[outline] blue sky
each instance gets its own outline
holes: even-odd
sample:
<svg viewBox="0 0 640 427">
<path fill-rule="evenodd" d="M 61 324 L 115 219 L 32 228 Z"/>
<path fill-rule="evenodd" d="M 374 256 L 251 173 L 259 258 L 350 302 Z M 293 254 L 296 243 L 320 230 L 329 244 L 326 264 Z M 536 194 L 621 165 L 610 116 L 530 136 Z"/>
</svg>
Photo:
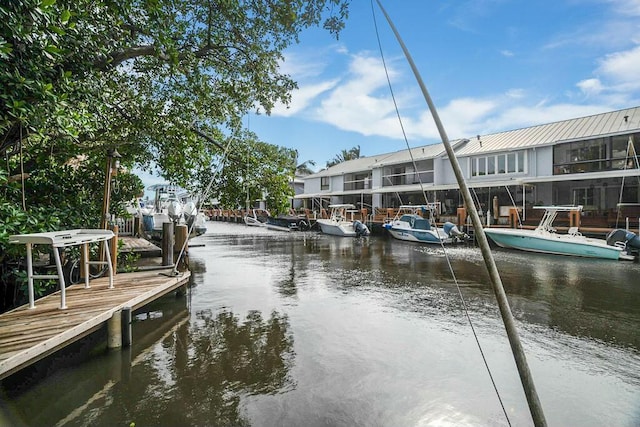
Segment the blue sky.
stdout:
<svg viewBox="0 0 640 427">
<path fill-rule="evenodd" d="M 450 139 L 486 134 L 640 105 L 640 0 L 473 0 L 469 1 L 419 0 L 381 0 L 408 48 L 432 97 Z M 310 30 L 303 33 L 299 44 L 288 50 L 282 68 L 300 84 L 289 107 L 278 106 L 270 115 L 250 115 L 246 125 L 265 142 L 297 149 L 300 162 L 314 159 L 317 171 L 344 149 L 359 146 L 363 157 L 407 148 L 394 107 L 379 50 L 370 1 L 353 0 L 347 25 L 337 41 L 322 30 Z M 440 138 L 419 88 L 399 45 L 378 6 L 374 3 L 377 27 L 393 90 L 410 147 L 439 142 Z"/>
<path fill-rule="evenodd" d="M 525 127 L 640 105 L 640 0 L 449 0 L 381 0 L 408 48 L 432 97 L 449 138 L 454 139 Z M 290 107 L 277 106 L 270 116 L 252 114 L 246 118 L 247 127 L 266 142 L 299 150 L 299 163 L 313 159 L 317 171 L 344 149 L 360 146 L 362 156 L 407 149 L 391 96 L 378 44 L 370 0 L 353 0 L 345 30 L 337 41 L 324 30 L 313 29 L 303 32 L 299 43 L 285 53 L 282 69 L 298 82 L 299 89 L 293 93 Z M 441 142 L 419 88 L 399 45 L 378 6 L 373 4 L 383 53 L 410 147 Z M 146 187 L 160 180 L 143 174 Z"/>
</svg>

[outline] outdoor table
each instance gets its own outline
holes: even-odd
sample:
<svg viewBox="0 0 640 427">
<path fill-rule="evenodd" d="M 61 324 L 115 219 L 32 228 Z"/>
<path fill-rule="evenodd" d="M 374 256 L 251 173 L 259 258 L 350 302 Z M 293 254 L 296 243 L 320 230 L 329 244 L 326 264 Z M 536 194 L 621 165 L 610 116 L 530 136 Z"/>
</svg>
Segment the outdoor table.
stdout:
<svg viewBox="0 0 640 427">
<path fill-rule="evenodd" d="M 35 308 L 33 283 L 33 279 L 57 279 L 60 286 L 61 300 L 60 309 L 66 309 L 66 301 L 65 282 L 58 248 L 62 248 L 81 245 L 84 261 L 82 266 L 85 282 L 85 288 L 89 288 L 89 265 L 108 265 L 109 288 L 113 288 L 113 269 L 109 247 L 109 242 L 114 236 L 113 231 L 100 229 L 74 229 L 51 232 L 11 235 L 8 242 L 18 244 L 25 244 L 27 251 L 28 292 L 29 296 L 29 309 Z M 43 244 L 50 245 L 54 248 L 53 252 L 57 271 L 57 275 L 42 275 L 33 273 L 32 246 L 35 244 Z M 106 261 L 89 261 L 89 243 L 104 242 L 103 248 Z"/>
</svg>

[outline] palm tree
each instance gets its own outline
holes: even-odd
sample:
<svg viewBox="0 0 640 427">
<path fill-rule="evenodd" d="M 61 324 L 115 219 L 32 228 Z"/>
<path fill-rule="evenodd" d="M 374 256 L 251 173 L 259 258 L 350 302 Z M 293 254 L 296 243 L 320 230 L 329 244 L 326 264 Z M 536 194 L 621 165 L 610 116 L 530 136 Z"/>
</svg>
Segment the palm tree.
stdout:
<svg viewBox="0 0 640 427">
<path fill-rule="evenodd" d="M 360 145 L 354 147 L 349 150 L 343 149 L 339 154 L 335 156 L 333 160 L 327 162 L 326 166 L 331 167 L 343 162 L 360 158 Z"/>
<path fill-rule="evenodd" d="M 309 165 L 314 166 L 315 166 L 316 162 L 312 160 L 308 160 L 296 166 L 295 172 L 296 176 L 303 176 L 310 175 L 314 173 L 315 173 L 310 167 Z"/>
</svg>

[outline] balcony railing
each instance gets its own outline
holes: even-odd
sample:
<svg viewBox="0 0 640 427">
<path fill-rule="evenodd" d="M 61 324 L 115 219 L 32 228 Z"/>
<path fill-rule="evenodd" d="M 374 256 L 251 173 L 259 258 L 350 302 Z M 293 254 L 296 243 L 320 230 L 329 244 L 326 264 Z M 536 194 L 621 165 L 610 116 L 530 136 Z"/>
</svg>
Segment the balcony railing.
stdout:
<svg viewBox="0 0 640 427">
<path fill-rule="evenodd" d="M 402 185 L 425 183 L 434 183 L 434 171 L 422 171 L 418 173 L 414 172 L 409 172 L 405 173 L 384 175 L 383 178 L 383 187 Z"/>
</svg>

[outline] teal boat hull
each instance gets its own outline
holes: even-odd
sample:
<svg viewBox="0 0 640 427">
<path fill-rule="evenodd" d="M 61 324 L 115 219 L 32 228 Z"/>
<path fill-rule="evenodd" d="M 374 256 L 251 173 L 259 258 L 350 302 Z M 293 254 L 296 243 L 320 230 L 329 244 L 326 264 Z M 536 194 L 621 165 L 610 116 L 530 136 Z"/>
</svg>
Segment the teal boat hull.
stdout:
<svg viewBox="0 0 640 427">
<path fill-rule="evenodd" d="M 500 247 L 533 252 L 603 259 L 619 260 L 622 252 L 621 248 L 607 245 L 606 241 L 598 239 L 591 239 L 580 236 L 575 237 L 568 235 L 543 234 L 530 230 L 525 230 L 485 229 L 485 233 Z"/>
</svg>

